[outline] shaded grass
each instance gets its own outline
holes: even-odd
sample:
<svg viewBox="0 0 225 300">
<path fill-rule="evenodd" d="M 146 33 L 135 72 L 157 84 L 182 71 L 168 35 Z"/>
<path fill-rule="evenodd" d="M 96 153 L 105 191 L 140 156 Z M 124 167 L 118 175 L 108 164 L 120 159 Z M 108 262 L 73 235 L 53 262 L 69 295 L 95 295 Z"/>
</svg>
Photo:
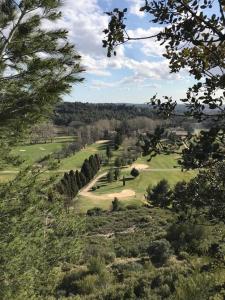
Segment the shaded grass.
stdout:
<svg viewBox="0 0 225 300">
<path fill-rule="evenodd" d="M 70 170 L 71 169 L 80 169 L 85 159 L 92 155 L 96 154 L 97 153 L 101 155 L 101 154 L 105 154 L 106 144 L 108 143 L 100 144 L 95 143 L 93 144 L 88 146 L 72 156 L 66 158 L 62 160 L 60 165 L 60 169 Z"/>
</svg>

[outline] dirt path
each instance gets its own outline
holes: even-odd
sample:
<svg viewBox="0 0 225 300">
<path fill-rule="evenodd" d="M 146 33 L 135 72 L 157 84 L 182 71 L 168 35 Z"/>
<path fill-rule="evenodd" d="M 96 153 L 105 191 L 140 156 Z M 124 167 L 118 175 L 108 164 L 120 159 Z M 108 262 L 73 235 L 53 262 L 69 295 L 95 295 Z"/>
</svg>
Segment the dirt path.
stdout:
<svg viewBox="0 0 225 300">
<path fill-rule="evenodd" d="M 101 195 L 96 195 L 92 192 L 90 191 L 91 189 L 99 180 L 107 175 L 107 172 L 105 172 L 96 177 L 83 189 L 79 192 L 79 195 L 97 200 L 113 199 L 116 197 L 121 198 L 119 199 L 124 198 L 131 197 L 136 195 L 135 191 L 134 191 L 130 189 L 124 189 L 123 191 L 116 193 L 109 193 Z"/>
</svg>

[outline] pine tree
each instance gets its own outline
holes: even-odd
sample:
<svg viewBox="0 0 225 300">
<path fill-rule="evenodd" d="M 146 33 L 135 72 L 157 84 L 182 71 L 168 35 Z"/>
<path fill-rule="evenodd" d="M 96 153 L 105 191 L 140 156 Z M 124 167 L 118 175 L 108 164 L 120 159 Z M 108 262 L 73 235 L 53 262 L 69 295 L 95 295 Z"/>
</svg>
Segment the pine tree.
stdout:
<svg viewBox="0 0 225 300">
<path fill-rule="evenodd" d="M 18 1 L 6 0 L 0 1 L 0 94 L 1 102 L 5 104 L 0 106 L 0 138 L 6 137 L 11 140 L 23 133 L 25 129 L 30 127 L 45 116 L 47 116 L 52 109 L 62 98 L 63 94 L 68 93 L 74 83 L 82 81 L 78 74 L 83 71 L 80 65 L 80 57 L 76 52 L 73 45 L 68 42 L 68 32 L 64 29 L 53 29 L 53 25 L 49 27 L 43 26 L 46 21 L 55 22 L 61 18 L 61 13 L 59 9 L 61 5 L 61 1 L 56 0 L 40 1 L 32 1 L 22 0 Z M 29 89 L 26 87 L 29 83 Z"/>
</svg>

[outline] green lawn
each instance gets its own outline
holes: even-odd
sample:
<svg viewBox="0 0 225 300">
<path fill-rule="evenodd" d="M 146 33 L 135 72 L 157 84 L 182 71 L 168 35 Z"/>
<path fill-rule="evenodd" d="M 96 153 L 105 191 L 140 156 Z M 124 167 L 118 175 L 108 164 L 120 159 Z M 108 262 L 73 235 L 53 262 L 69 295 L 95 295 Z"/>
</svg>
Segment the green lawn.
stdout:
<svg viewBox="0 0 225 300">
<path fill-rule="evenodd" d="M 27 145 L 23 145 L 15 147 L 12 151 L 12 154 L 20 156 L 24 161 L 23 165 L 31 165 L 35 163 L 35 162 L 43 157 L 56 151 L 61 149 L 63 144 L 59 142 L 55 142 L 51 143 L 41 144 Z M 13 169 L 15 169 L 14 166 Z"/>
<path fill-rule="evenodd" d="M 82 165 L 85 159 L 92 155 L 97 154 L 95 153 L 102 154 L 100 153 L 105 154 L 106 144 L 106 143 L 101 144 L 97 143 L 95 143 L 93 144 L 88 146 L 84 149 L 83 149 L 74 155 L 63 159 L 60 165 L 60 169 L 65 170 L 77 169 L 81 168 Z"/>
<path fill-rule="evenodd" d="M 112 206 L 112 200 L 108 199 L 103 200 L 105 201 L 93 199 L 80 196 L 79 196 L 75 203 L 75 210 L 78 211 L 80 212 L 78 213 L 84 213 L 88 212 L 86 211 L 95 207 L 99 207 L 105 210 L 110 210 Z M 136 198 L 126 198 L 128 199 L 123 199 L 122 202 L 124 206 L 131 205 L 141 206 L 143 203 L 140 199 Z"/>
<path fill-rule="evenodd" d="M 178 155 L 159 155 L 155 157 L 149 162 L 147 161 L 148 157 L 141 157 L 134 163 L 141 164 L 147 164 L 150 168 L 146 170 L 140 170 L 140 174 L 137 178 L 133 178 L 130 174 L 130 168 L 122 168 L 121 173 L 120 180 L 109 183 L 107 182 L 106 178 L 101 178 L 96 185 L 100 187 L 100 188 L 94 191 L 92 195 L 102 195 L 110 193 L 116 193 L 120 192 L 125 189 L 130 189 L 135 191 L 136 196 L 121 200 L 124 205 L 132 204 L 141 205 L 145 199 L 144 195 L 148 186 L 157 184 L 160 180 L 164 179 L 168 180 L 168 181 L 171 186 L 175 185 L 178 181 L 183 180 L 188 181 L 198 173 L 195 171 L 186 171 L 182 172 L 177 164 Z M 96 207 L 100 207 L 103 209 L 110 209 L 112 200 L 108 199 L 103 200 L 101 199 L 94 199 L 82 197 L 78 197 L 78 199 L 76 202 L 76 207 L 79 211 L 84 212 L 91 208 Z M 123 186 L 122 179 L 124 175 L 126 178 L 126 183 L 125 187 Z M 106 169 L 104 168 L 102 172 Z"/>
</svg>

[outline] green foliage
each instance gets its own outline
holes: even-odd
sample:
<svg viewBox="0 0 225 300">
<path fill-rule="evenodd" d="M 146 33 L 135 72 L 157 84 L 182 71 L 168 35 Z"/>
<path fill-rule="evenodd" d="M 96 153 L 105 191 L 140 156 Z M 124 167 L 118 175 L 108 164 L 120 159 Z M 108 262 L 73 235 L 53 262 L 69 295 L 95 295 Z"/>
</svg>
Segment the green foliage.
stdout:
<svg viewBox="0 0 225 300">
<path fill-rule="evenodd" d="M 0 203 L 2 215 L 0 222 L 1 239 L 0 248 L 1 263 L 0 274 L 2 280 L 1 299 L 44 299 L 52 295 L 56 286 L 60 279 L 61 265 L 68 263 L 76 263 L 79 258 L 81 251 L 81 246 L 80 235 L 83 230 L 83 220 L 72 213 L 64 209 L 62 200 L 53 192 L 50 200 L 48 186 L 53 183 L 42 184 L 39 178 L 39 170 L 31 169 L 27 169 L 22 172 L 11 182 L 5 185 L 1 186 L 0 195 L 1 201 Z"/>
<path fill-rule="evenodd" d="M 106 36 L 103 42 L 103 47 L 107 49 L 107 55 L 110 57 L 113 52 L 116 56 L 115 48 L 120 45 L 129 41 L 136 40 L 156 39 L 160 44 L 165 46 L 165 52 L 163 55 L 169 62 L 170 72 L 176 73 L 186 69 L 195 79 L 195 84 L 187 89 L 185 98 L 181 99 L 185 107 L 182 114 L 178 113 L 179 108 L 177 102 L 167 95 L 160 99 L 156 95 L 152 97 L 150 104 L 152 108 L 155 108 L 159 114 L 166 118 L 173 117 L 177 114 L 189 119 L 192 117 L 199 122 L 208 120 L 210 126 L 210 130 L 201 132 L 200 136 L 192 138 L 191 134 L 184 140 L 178 137 L 173 143 L 167 141 L 162 141 L 159 135 L 155 134 L 155 138 L 145 139 L 143 146 L 144 153 L 148 154 L 155 155 L 161 152 L 166 153 L 180 150 L 180 146 L 185 142 L 185 146 L 182 150 L 182 158 L 179 162 L 186 168 L 194 168 L 203 167 L 213 161 L 220 161 L 225 158 L 224 145 L 224 137 L 225 131 L 223 119 L 224 119 L 224 112 L 223 105 L 225 93 L 225 77 L 224 72 L 225 50 L 225 39 L 223 30 L 225 25 L 224 4 L 224 0 L 219 0 L 218 4 L 210 0 L 199 3 L 194 0 L 188 2 L 184 1 L 174 1 L 170 3 L 165 0 L 156 1 L 148 0 L 140 10 L 150 18 L 151 22 L 161 26 L 161 30 L 157 33 L 153 35 L 143 37 L 137 36 L 131 37 L 125 23 L 127 11 L 127 9 L 121 10 L 117 8 L 106 14 L 110 17 L 108 27 L 104 31 Z M 209 15 L 208 11 L 214 12 Z M 219 71 L 214 72 L 215 68 Z"/>
<path fill-rule="evenodd" d="M 121 209 L 121 205 L 118 198 L 116 196 L 112 202 L 112 211 L 117 211 Z"/>
<path fill-rule="evenodd" d="M 225 205 L 224 201 L 225 193 L 225 181 L 224 172 L 225 166 L 223 162 L 221 162 L 214 165 L 211 169 L 207 169 L 199 172 L 199 174 L 188 183 L 182 182 L 177 183 L 174 188 L 172 197 L 173 201 L 173 206 L 175 210 L 182 211 L 189 215 L 202 215 L 206 217 L 209 221 L 219 220 L 223 221 L 225 216 Z"/>
<path fill-rule="evenodd" d="M 116 168 L 114 171 L 114 179 L 117 181 L 119 178 L 121 174 L 121 172 L 119 168 Z"/>
<path fill-rule="evenodd" d="M 108 159 L 111 159 L 113 155 L 112 151 L 109 145 L 106 147 L 106 155 Z"/>
<path fill-rule="evenodd" d="M 147 192 L 147 197 L 151 202 L 154 206 L 162 207 L 166 207 L 170 205 L 171 203 L 171 197 L 172 193 L 171 191 L 168 183 L 167 180 L 163 179 L 159 182 L 159 183 L 152 188 L 151 187 L 148 187 Z"/>
<path fill-rule="evenodd" d="M 175 223 L 170 226 L 167 232 L 167 238 L 171 243 L 176 252 L 182 251 L 186 251 L 190 253 L 196 253 L 203 254 L 207 252 L 212 242 L 212 240 L 210 240 L 210 228 L 204 228 L 207 227 L 202 225 L 198 225 L 188 222 L 184 223 Z"/>
<path fill-rule="evenodd" d="M 134 168 L 132 169 L 130 174 L 134 177 L 140 176 L 139 175 L 140 173 L 139 172 L 136 168 Z"/>
<path fill-rule="evenodd" d="M 110 170 L 107 174 L 107 180 L 109 183 L 113 181 L 114 180 L 113 171 L 114 170 Z"/>
<path fill-rule="evenodd" d="M 0 80 L 1 84 L 0 95 L 4 102 L 0 110 L 0 115 L 1 139 L 6 141 L 6 137 L 9 141 L 17 140 L 25 130 L 42 119 L 45 116 L 49 114 L 56 103 L 62 99 L 62 95 L 70 91 L 72 84 L 82 81 L 78 74 L 83 71 L 80 65 L 80 57 L 68 41 L 67 31 L 63 29 L 43 29 L 43 23 L 47 21 L 55 22 L 61 18 L 60 7 L 60 2 L 56 0 L 44 1 L 40 3 L 36 1 L 14 1 L 2 0 L 0 6 L 1 15 L 0 20 Z M 26 87 L 29 83 L 29 89 Z"/>
<path fill-rule="evenodd" d="M 173 252 L 170 243 L 165 239 L 160 239 L 162 240 L 158 240 L 151 243 L 147 251 L 153 263 L 155 263 L 164 264 L 172 254 Z"/>
<path fill-rule="evenodd" d="M 87 215 L 90 216 L 98 216 L 100 215 L 105 211 L 100 208 L 96 207 L 92 208 L 94 209 L 90 209 L 87 211 Z"/>
</svg>

